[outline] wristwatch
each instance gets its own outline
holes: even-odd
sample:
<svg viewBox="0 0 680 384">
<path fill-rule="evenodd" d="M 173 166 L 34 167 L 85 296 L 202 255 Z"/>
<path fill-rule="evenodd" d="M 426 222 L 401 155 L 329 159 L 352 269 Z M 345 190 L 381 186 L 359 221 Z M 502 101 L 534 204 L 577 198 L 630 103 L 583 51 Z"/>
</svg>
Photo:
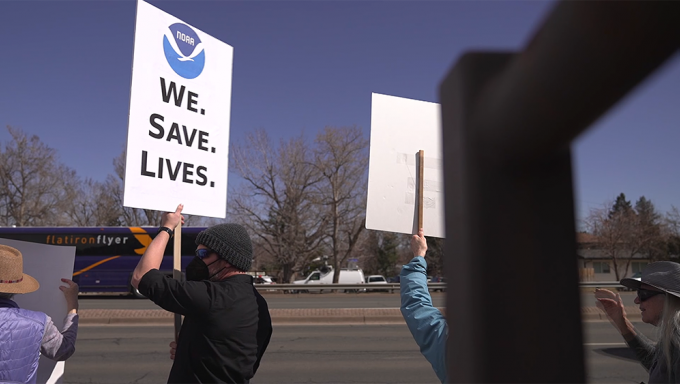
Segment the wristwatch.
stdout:
<svg viewBox="0 0 680 384">
<path fill-rule="evenodd" d="M 171 238 L 172 236 L 173 238 L 174 233 L 175 232 L 171 229 L 167 227 L 161 226 L 158 231 L 157 234 L 157 235 L 161 233 L 162 232 L 167 232 Z"/>
</svg>

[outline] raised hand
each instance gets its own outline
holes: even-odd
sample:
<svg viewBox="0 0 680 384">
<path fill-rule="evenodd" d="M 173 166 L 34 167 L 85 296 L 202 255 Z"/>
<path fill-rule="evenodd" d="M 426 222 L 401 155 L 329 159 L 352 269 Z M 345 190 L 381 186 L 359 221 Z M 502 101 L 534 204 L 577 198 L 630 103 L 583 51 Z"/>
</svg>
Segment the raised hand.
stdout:
<svg viewBox="0 0 680 384">
<path fill-rule="evenodd" d="M 604 311 L 612 324 L 616 326 L 622 333 L 626 328 L 626 314 L 622 300 L 619 294 L 606 289 L 597 288 L 594 293 L 597 307 Z"/>
<path fill-rule="evenodd" d="M 161 221 L 161 226 L 169 228 L 173 230 L 177 227 L 181 220 L 184 225 L 184 218 L 181 214 L 183 208 L 183 204 L 179 204 L 174 212 L 166 212 L 162 214 Z"/>
<path fill-rule="evenodd" d="M 414 257 L 417 256 L 425 256 L 427 249 L 427 244 L 426 240 L 424 236 L 424 232 L 423 228 L 420 228 L 417 235 L 413 235 L 411 239 L 411 249 L 413 253 Z"/>
<path fill-rule="evenodd" d="M 68 284 L 65 286 L 60 286 L 59 289 L 64 293 L 67 303 L 67 311 L 70 313 L 76 313 L 78 309 L 78 296 L 79 288 L 78 284 L 69 279 L 65 278 L 61 278 L 62 282 Z"/>
</svg>

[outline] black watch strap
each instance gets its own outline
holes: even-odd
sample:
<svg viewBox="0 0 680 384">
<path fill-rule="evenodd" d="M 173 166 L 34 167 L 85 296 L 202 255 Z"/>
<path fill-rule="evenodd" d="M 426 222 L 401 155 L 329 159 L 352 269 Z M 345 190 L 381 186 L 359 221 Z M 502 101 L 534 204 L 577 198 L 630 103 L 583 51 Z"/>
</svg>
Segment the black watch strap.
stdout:
<svg viewBox="0 0 680 384">
<path fill-rule="evenodd" d="M 174 233 L 175 232 L 171 229 L 167 227 L 161 226 L 158 231 L 157 234 L 158 234 L 162 232 L 167 232 L 171 238 L 172 236 L 173 238 Z"/>
</svg>

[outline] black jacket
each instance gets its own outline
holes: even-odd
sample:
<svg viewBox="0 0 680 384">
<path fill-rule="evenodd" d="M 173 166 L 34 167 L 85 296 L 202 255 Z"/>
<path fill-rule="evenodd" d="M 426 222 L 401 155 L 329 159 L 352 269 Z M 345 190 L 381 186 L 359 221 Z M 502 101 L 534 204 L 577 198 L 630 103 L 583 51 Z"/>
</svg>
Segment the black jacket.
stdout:
<svg viewBox="0 0 680 384">
<path fill-rule="evenodd" d="M 177 349 L 173 365 L 168 379 L 168 383 L 247 383 L 254 375 L 271 337 L 272 329 L 267 303 L 253 286 L 253 278 L 248 275 L 235 275 L 218 282 L 204 281 L 181 282 L 167 277 L 157 270 L 151 270 L 144 275 L 139 284 L 139 291 L 162 308 L 185 316 L 179 335 Z"/>
</svg>

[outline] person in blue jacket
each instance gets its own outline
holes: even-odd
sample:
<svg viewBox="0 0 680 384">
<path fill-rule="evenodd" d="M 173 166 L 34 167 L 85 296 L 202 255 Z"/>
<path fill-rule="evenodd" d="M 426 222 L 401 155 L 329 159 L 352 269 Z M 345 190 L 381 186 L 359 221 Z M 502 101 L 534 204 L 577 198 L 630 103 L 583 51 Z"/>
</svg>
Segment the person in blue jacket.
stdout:
<svg viewBox="0 0 680 384">
<path fill-rule="evenodd" d="M 414 257 L 409 263 L 403 266 L 400 277 L 401 312 L 407 325 L 423 355 L 432 366 L 441 383 L 447 382 L 446 361 L 446 346 L 448 335 L 448 326 L 445 318 L 439 310 L 433 306 L 427 285 L 427 264 L 424 258 L 427 249 L 427 245 L 422 227 L 411 239 L 411 247 Z"/>
</svg>

